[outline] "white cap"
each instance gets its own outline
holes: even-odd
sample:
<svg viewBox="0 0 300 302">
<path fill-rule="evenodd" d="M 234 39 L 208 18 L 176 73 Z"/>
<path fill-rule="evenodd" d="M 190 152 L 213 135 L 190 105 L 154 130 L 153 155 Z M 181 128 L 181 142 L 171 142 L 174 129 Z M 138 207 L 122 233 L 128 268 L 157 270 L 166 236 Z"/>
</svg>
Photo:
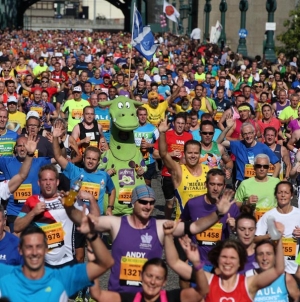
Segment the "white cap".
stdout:
<svg viewBox="0 0 300 302">
<path fill-rule="evenodd" d="M 245 69 L 246 71 L 246 64 L 245 66 L 244 64 L 240 66 L 240 69 L 244 71 Z"/>
<path fill-rule="evenodd" d="M 40 119 L 38 112 L 34 111 L 30 111 L 27 113 L 26 120 L 27 120 L 31 117 L 36 117 L 34 118 Z"/>
<path fill-rule="evenodd" d="M 7 101 L 8 103 L 11 102 L 18 103 L 18 101 L 16 97 L 14 96 L 10 96 Z"/>
<path fill-rule="evenodd" d="M 75 86 L 73 89 L 73 91 L 82 92 L 82 90 L 81 86 Z"/>
</svg>

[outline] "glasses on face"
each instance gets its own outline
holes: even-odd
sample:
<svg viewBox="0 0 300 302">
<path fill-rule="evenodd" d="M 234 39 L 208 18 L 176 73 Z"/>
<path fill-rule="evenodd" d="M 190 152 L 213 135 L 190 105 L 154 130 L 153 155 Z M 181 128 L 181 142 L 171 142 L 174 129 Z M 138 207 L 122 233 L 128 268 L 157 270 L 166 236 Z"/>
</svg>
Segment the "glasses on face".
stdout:
<svg viewBox="0 0 300 302">
<path fill-rule="evenodd" d="M 94 88 L 94 90 L 101 90 L 101 88 Z"/>
<path fill-rule="evenodd" d="M 99 98 L 99 100 L 103 100 L 106 101 L 106 98 Z"/>
<path fill-rule="evenodd" d="M 201 131 L 201 134 L 206 135 L 210 135 L 210 136 L 214 134 L 214 132 L 209 132 Z"/>
<path fill-rule="evenodd" d="M 50 83 L 47 81 L 41 81 L 41 83 Z"/>
<path fill-rule="evenodd" d="M 244 79 L 249 79 L 249 77 L 244 77 Z"/>
<path fill-rule="evenodd" d="M 34 128 L 40 127 L 38 126 L 40 125 L 30 124 L 28 125 L 27 126 L 27 127 Z"/>
<path fill-rule="evenodd" d="M 253 132 L 249 132 L 245 133 L 242 133 L 242 137 L 243 136 L 253 135 Z"/>
<path fill-rule="evenodd" d="M 137 200 L 140 204 L 145 205 L 150 204 L 151 206 L 155 204 L 155 200 L 149 201 L 144 200 L 140 199 Z"/>
<path fill-rule="evenodd" d="M 261 85 L 255 85 L 256 87 L 263 88 L 263 86 Z"/>
<path fill-rule="evenodd" d="M 10 71 L 10 69 L 3 69 L 3 71 Z"/>
<path fill-rule="evenodd" d="M 255 164 L 254 167 L 258 169 L 262 169 L 261 168 L 265 169 L 269 169 L 269 165 L 267 165 Z"/>
</svg>

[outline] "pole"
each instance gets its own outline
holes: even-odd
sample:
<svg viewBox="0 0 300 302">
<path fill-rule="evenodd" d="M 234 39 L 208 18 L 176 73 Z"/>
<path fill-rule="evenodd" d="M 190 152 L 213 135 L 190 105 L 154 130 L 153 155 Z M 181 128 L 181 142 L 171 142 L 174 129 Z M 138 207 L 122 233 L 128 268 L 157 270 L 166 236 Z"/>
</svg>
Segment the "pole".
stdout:
<svg viewBox="0 0 300 302">
<path fill-rule="evenodd" d="M 210 20 L 211 4 L 211 0 L 206 0 L 206 3 L 204 7 L 205 17 L 205 31 L 203 39 L 203 42 L 206 43 L 206 40 L 209 39 L 209 26 Z"/>
<path fill-rule="evenodd" d="M 248 9 L 248 0 L 240 0 L 239 8 L 241 12 L 240 29 L 246 29 L 246 13 Z M 237 52 L 243 54 L 241 55 L 247 56 L 247 52 L 246 39 L 245 37 L 240 37 L 238 47 Z"/>
<path fill-rule="evenodd" d="M 94 0 L 93 7 L 94 5 L 94 25 L 96 22 L 96 0 Z"/>
<path fill-rule="evenodd" d="M 172 33 L 175 34 L 176 32 L 176 22 L 172 22 Z M 172 4 L 176 9 L 176 2 L 173 2 Z"/>
<path fill-rule="evenodd" d="M 267 38 L 265 47 L 264 51 L 265 59 L 269 60 L 273 63 L 276 59 L 275 49 L 274 38 L 274 31 L 268 30 L 267 33 Z M 267 0 L 266 3 L 266 9 L 268 13 L 268 22 L 274 22 L 274 14 L 277 8 L 277 4 L 276 0 Z"/>
<path fill-rule="evenodd" d="M 190 35 L 192 31 L 192 24 L 193 8 L 193 0 L 189 0 L 189 10 L 188 25 L 188 35 Z"/>
<path fill-rule="evenodd" d="M 225 26 L 225 14 L 227 10 L 227 5 L 226 0 L 221 0 L 221 2 L 219 6 L 219 9 L 221 13 L 221 21 L 222 29 L 221 34 L 219 40 L 219 46 L 222 46 L 223 43 L 223 47 L 226 43 L 226 39 Z"/>
</svg>

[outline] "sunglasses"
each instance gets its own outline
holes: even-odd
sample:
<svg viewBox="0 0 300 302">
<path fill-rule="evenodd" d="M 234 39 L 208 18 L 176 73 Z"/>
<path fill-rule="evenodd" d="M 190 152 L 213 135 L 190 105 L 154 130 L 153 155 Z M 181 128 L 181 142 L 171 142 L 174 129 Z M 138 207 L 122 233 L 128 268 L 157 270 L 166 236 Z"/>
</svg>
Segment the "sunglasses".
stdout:
<svg viewBox="0 0 300 302">
<path fill-rule="evenodd" d="M 3 71 L 10 71 L 10 69 L 3 69 Z"/>
<path fill-rule="evenodd" d="M 41 83 L 50 83 L 47 81 L 41 81 Z"/>
<path fill-rule="evenodd" d="M 96 88 L 93 90 L 101 90 L 101 88 Z"/>
<path fill-rule="evenodd" d="M 249 79 L 249 77 L 244 77 L 244 79 Z"/>
<path fill-rule="evenodd" d="M 267 165 L 255 164 L 254 167 L 259 169 L 263 168 L 264 169 L 269 169 L 269 165 Z"/>
<path fill-rule="evenodd" d="M 155 204 L 155 200 L 149 201 L 144 200 L 140 199 L 137 200 L 140 204 L 145 205 L 150 204 L 151 206 Z"/>
<path fill-rule="evenodd" d="M 201 131 L 201 134 L 206 135 L 212 135 L 215 133 L 213 132 L 207 132 Z"/>
<path fill-rule="evenodd" d="M 261 85 L 255 85 L 256 87 L 263 88 L 263 86 Z"/>
</svg>

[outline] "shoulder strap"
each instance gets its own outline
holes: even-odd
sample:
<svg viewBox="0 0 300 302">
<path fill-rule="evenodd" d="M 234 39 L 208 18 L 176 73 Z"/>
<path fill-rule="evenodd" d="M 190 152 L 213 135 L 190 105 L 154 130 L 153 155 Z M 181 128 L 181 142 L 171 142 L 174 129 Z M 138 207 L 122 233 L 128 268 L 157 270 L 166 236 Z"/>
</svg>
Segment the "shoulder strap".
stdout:
<svg viewBox="0 0 300 302">
<path fill-rule="evenodd" d="M 142 294 L 139 292 L 137 293 L 136 294 L 134 298 L 133 302 L 141 302 L 142 298 Z"/>
<path fill-rule="evenodd" d="M 168 302 L 167 298 L 167 294 L 166 290 L 161 290 L 160 293 L 160 298 L 161 302 Z"/>
</svg>

